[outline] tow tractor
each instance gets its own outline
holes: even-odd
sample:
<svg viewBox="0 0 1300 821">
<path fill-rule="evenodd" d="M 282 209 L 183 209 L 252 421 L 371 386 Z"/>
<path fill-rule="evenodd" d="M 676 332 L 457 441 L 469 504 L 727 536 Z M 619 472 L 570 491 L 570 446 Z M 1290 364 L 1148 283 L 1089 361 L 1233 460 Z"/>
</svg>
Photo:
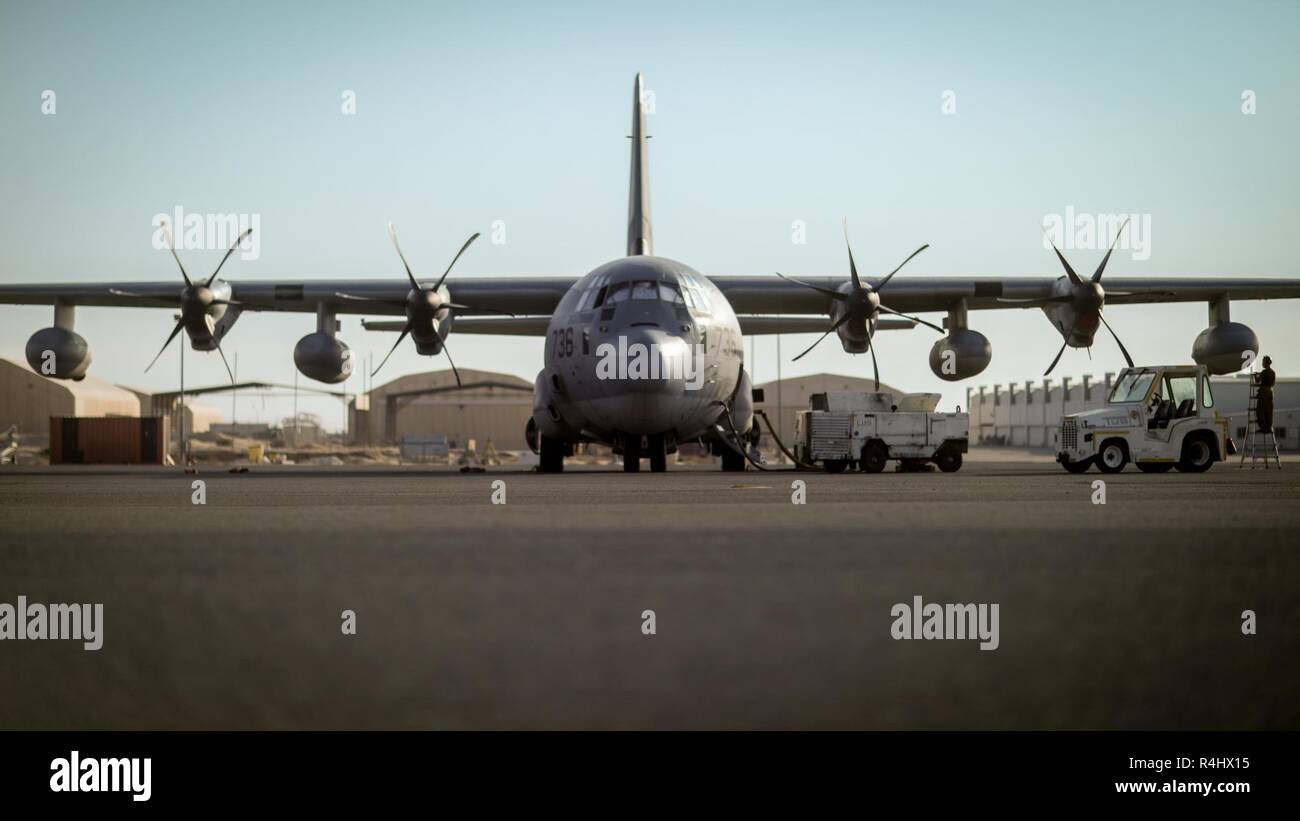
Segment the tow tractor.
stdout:
<svg viewBox="0 0 1300 821">
<path fill-rule="evenodd" d="M 1094 464 L 1104 473 L 1119 473 L 1131 461 L 1143 472 L 1160 473 L 1175 468 L 1183 472 L 1202 472 L 1237 451 L 1228 433 L 1229 419 L 1215 411 L 1208 369 L 1200 365 L 1171 366 L 1165 365 L 1127 368 L 1121 372 L 1103 408 L 1066 415 L 1052 437 L 1058 461 L 1070 473 L 1084 473 Z"/>
<path fill-rule="evenodd" d="M 881 472 L 889 460 L 898 460 L 903 470 L 925 469 L 932 461 L 942 472 L 954 472 L 960 469 L 969 438 L 969 415 L 965 413 L 936 413 L 940 394 L 907 394 L 896 398 L 892 393 L 842 391 L 813 394 L 810 398 L 810 409 L 799 412 L 796 417 L 794 455 L 803 464 L 821 464 L 826 472 L 839 473 L 855 465 L 868 474 Z"/>
</svg>

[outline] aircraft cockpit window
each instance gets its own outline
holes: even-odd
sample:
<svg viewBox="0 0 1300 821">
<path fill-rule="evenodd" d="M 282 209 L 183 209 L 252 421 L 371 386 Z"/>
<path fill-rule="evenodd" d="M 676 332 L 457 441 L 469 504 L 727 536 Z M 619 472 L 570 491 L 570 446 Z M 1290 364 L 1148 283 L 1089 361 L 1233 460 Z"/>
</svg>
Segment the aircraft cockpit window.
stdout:
<svg viewBox="0 0 1300 821">
<path fill-rule="evenodd" d="M 660 299 L 665 302 L 677 304 L 683 304 L 684 300 L 682 295 L 676 285 L 666 282 L 658 283 Z"/>
<path fill-rule="evenodd" d="M 604 302 L 607 304 L 614 303 L 620 303 L 627 300 L 630 294 L 630 283 L 622 282 L 610 286 Z"/>
<path fill-rule="evenodd" d="M 658 300 L 658 290 L 657 283 L 653 281 L 636 281 L 632 284 L 631 295 L 632 300 Z"/>
</svg>

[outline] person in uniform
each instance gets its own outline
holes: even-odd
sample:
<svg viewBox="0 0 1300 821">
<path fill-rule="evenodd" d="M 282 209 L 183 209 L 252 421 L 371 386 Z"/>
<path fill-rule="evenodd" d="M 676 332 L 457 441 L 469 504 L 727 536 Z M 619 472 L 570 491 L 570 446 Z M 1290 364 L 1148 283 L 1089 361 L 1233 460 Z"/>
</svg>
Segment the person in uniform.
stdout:
<svg viewBox="0 0 1300 821">
<path fill-rule="evenodd" d="M 1257 386 L 1256 417 L 1257 425 L 1259 433 L 1267 433 L 1273 431 L 1275 373 L 1271 367 L 1272 361 L 1268 355 L 1262 358 L 1263 368 L 1255 377 Z"/>
</svg>

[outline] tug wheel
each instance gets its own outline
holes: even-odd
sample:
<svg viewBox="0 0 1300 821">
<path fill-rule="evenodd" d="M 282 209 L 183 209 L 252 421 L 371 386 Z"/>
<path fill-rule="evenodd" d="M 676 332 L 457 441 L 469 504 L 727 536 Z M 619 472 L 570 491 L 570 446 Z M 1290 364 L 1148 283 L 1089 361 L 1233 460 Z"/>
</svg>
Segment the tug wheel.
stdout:
<svg viewBox="0 0 1300 821">
<path fill-rule="evenodd" d="M 1113 438 L 1103 444 L 1096 458 L 1098 469 L 1104 473 L 1120 473 L 1128 463 L 1128 454 L 1123 442 Z"/>
<path fill-rule="evenodd" d="M 1170 462 L 1138 462 L 1137 466 L 1140 471 L 1147 473 L 1166 473 L 1174 467 L 1174 463 Z"/>
</svg>

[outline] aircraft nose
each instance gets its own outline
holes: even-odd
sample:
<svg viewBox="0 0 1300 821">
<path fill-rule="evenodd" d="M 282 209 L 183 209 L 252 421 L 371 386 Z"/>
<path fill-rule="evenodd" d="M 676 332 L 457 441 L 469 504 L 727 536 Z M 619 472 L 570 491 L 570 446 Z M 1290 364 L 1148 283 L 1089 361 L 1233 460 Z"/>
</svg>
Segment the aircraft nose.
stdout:
<svg viewBox="0 0 1300 821">
<path fill-rule="evenodd" d="M 611 346 L 600 369 L 605 386 L 602 397 L 594 402 L 593 411 L 608 425 L 630 434 L 655 434 L 674 429 L 692 404 L 690 400 L 702 381 L 695 368 L 701 367 L 688 340 L 662 328 L 650 326 L 634 326 L 608 341 Z"/>
<path fill-rule="evenodd" d="M 635 326 L 619 337 L 620 384 L 628 393 L 673 396 L 682 396 L 695 364 L 690 343 L 684 337 L 655 326 Z"/>
</svg>

